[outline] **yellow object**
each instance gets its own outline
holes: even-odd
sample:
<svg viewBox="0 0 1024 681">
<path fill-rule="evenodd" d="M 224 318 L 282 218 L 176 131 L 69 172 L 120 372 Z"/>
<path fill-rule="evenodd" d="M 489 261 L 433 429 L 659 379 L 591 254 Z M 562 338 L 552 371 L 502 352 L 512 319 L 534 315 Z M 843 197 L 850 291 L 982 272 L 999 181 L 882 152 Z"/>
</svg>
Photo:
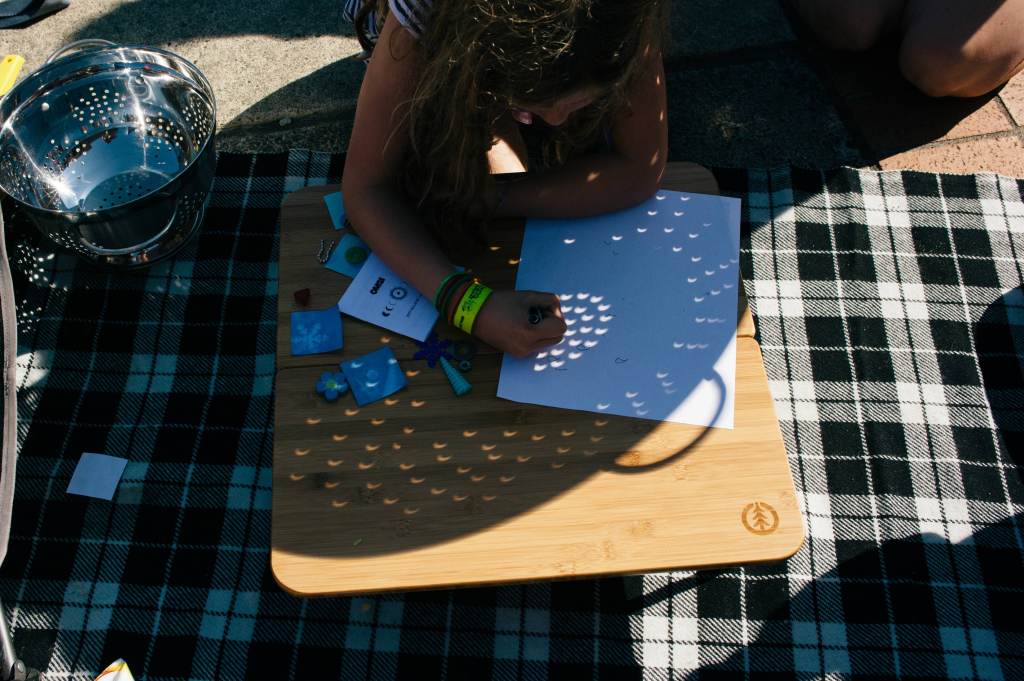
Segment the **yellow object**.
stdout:
<svg viewBox="0 0 1024 681">
<path fill-rule="evenodd" d="M 112 663 L 97 677 L 95 681 L 134 681 L 134 678 L 126 662 L 122 659 L 119 659 Z"/>
<path fill-rule="evenodd" d="M 0 96 L 4 95 L 13 87 L 22 68 L 25 62 L 24 58 L 19 55 L 6 55 L 0 63 Z"/>
<path fill-rule="evenodd" d="M 479 283 L 474 283 L 467 290 L 457 307 L 454 317 L 454 325 L 467 333 L 471 333 L 473 326 L 481 309 L 493 290 Z"/>
</svg>

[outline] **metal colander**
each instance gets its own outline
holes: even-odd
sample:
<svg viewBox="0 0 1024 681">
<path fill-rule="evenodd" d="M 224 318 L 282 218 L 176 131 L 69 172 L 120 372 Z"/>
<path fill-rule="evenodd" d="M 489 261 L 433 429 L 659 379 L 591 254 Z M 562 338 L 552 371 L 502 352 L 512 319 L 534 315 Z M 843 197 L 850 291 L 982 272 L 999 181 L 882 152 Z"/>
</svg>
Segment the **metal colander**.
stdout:
<svg viewBox="0 0 1024 681">
<path fill-rule="evenodd" d="M 0 188 L 23 207 L 44 234 L 96 263 L 119 267 L 140 266 L 170 254 L 186 241 L 201 221 L 214 172 L 215 100 L 209 83 L 193 64 L 170 52 L 148 47 L 120 46 L 104 41 L 91 40 L 75 42 L 54 54 L 44 66 L 17 85 L 0 104 Z"/>
</svg>

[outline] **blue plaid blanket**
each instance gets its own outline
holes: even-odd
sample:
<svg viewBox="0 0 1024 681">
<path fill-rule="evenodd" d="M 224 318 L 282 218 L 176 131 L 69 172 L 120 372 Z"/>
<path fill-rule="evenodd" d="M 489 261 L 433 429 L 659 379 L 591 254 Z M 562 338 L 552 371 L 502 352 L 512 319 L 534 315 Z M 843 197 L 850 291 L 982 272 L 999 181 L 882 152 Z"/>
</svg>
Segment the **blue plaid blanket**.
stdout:
<svg viewBox="0 0 1024 681">
<path fill-rule="evenodd" d="M 1024 679 L 1024 486 L 1021 479 L 1024 432 L 1024 181 L 992 176 L 943 176 L 910 172 L 720 171 L 722 191 L 744 199 L 743 272 L 808 532 L 805 547 L 789 561 L 753 567 L 366 597 L 301 600 L 280 591 L 268 569 L 278 210 L 286 192 L 339 179 L 342 157 L 297 151 L 263 156 L 221 154 L 209 212 L 199 236 L 173 259 L 136 274 L 106 274 L 54 251 L 15 219 L 9 227 L 19 318 L 20 458 L 9 556 L 0 571 L 0 590 L 21 656 L 53 680 L 89 679 L 118 656 L 126 659 L 139 680 L 330 679 L 430 679 L 937 678 Z M 127 457 L 129 462 L 113 502 L 70 496 L 64 490 L 83 451 Z"/>
</svg>

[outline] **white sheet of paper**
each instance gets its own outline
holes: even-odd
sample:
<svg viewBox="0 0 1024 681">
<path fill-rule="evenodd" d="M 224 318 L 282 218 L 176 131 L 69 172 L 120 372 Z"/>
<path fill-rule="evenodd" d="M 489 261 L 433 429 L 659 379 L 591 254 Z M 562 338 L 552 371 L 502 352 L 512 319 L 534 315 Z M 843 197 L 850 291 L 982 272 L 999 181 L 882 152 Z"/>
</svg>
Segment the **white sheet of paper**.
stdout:
<svg viewBox="0 0 1024 681">
<path fill-rule="evenodd" d="M 555 292 L 560 298 L 568 330 L 561 343 L 524 360 L 504 355 L 497 396 L 519 402 L 657 420 L 732 428 L 735 379 L 735 348 L 739 262 L 740 203 L 738 199 L 661 190 L 647 202 L 626 210 L 586 219 L 529 221 L 526 227 L 516 285 L 517 289 Z"/>
<path fill-rule="evenodd" d="M 420 341 L 425 340 L 439 316 L 431 301 L 422 296 L 416 289 L 389 270 L 375 254 L 371 254 L 338 302 L 338 307 L 341 312 Z"/>
<path fill-rule="evenodd" d="M 67 489 L 68 494 L 88 496 L 108 500 L 112 499 L 128 459 L 103 454 L 91 453 L 83 453 L 75 469 Z"/>
</svg>

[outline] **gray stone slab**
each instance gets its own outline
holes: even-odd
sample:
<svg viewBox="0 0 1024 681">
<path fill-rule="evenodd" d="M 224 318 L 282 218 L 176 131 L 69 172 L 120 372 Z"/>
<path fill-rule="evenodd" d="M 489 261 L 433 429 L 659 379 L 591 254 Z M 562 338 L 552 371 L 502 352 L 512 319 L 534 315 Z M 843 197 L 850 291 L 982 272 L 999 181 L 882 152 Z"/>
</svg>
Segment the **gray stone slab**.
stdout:
<svg viewBox="0 0 1024 681">
<path fill-rule="evenodd" d="M 669 159 L 676 161 L 688 160 L 711 166 L 763 167 L 789 163 L 809 167 L 832 167 L 861 161 L 853 139 L 843 124 L 816 74 L 797 57 L 783 55 L 776 58 L 734 65 L 671 71 L 667 74 L 669 105 Z"/>
</svg>

